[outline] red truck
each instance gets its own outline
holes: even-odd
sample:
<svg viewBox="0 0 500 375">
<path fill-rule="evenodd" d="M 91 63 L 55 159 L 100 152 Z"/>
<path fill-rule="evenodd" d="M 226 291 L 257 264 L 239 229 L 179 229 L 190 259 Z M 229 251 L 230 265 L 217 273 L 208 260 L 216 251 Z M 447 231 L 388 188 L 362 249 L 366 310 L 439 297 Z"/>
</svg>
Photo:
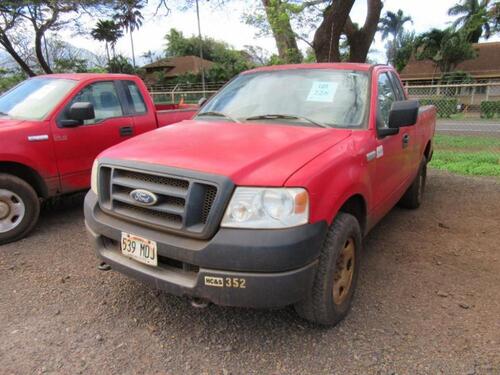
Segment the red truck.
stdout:
<svg viewBox="0 0 500 375">
<path fill-rule="evenodd" d="M 22 238 L 36 225 L 40 208 L 40 200 L 59 195 L 86 189 L 90 186 L 90 176 L 93 160 L 103 150 L 133 136 L 192 117 L 196 110 L 190 107 L 174 105 L 161 108 L 166 110 L 157 111 L 144 84 L 138 77 L 127 75 L 103 74 L 59 74 L 33 78 L 23 82 L 0 97 L 0 245 Z"/>
<path fill-rule="evenodd" d="M 86 225 L 100 258 L 112 268 L 173 294 L 192 297 L 198 304 L 214 303 L 222 305 L 269 308 L 294 304 L 299 315 L 313 322 L 328 325 L 336 324 L 346 315 L 351 303 L 359 270 L 363 237 L 397 203 L 415 209 L 421 204 L 426 178 L 426 166 L 432 155 L 436 113 L 434 106 L 420 107 L 417 101 L 408 100 L 397 74 L 391 67 L 360 64 L 312 64 L 265 67 L 240 74 L 204 105 L 193 120 L 154 131 L 106 150 L 97 158 L 93 168 L 92 187 L 85 199 L 84 208 Z"/>
</svg>

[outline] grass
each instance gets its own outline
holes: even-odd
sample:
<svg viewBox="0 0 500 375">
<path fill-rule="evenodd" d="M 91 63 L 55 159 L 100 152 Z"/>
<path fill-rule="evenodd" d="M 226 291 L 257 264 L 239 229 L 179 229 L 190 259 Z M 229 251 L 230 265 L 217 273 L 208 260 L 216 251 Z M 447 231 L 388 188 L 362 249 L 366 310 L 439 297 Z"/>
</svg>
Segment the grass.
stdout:
<svg viewBox="0 0 500 375">
<path fill-rule="evenodd" d="M 479 116 L 479 113 L 466 113 L 460 112 L 462 113 L 451 114 L 449 118 L 439 118 L 439 119 L 459 121 L 469 121 L 474 120 L 472 121 L 489 122 L 494 122 L 499 120 L 499 116 L 495 116 L 492 118 L 483 118 Z"/>
<path fill-rule="evenodd" d="M 500 138 L 494 137 L 468 136 L 442 135 L 436 135 L 434 138 L 434 155 L 430 165 L 431 167 L 463 175 L 484 176 L 500 176 Z"/>
</svg>

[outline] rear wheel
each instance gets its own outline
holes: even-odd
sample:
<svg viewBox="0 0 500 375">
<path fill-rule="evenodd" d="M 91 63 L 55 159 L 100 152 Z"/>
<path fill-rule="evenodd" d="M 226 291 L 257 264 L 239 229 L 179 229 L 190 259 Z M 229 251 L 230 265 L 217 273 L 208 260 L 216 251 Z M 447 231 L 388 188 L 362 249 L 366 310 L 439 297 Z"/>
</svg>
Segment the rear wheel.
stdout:
<svg viewBox="0 0 500 375">
<path fill-rule="evenodd" d="M 295 309 L 300 316 L 314 323 L 326 325 L 334 325 L 341 321 L 349 311 L 353 296 L 359 270 L 359 262 L 362 243 L 361 229 L 357 220 L 354 216 L 344 213 L 339 213 L 330 227 L 321 252 L 317 271 L 312 289 L 306 299 L 296 304 Z"/>
<path fill-rule="evenodd" d="M 33 228 L 37 222 L 40 210 L 40 203 L 37 194 L 31 186 L 23 180 L 15 176 L 4 174 L 0 174 L 0 245 L 15 241 L 20 239 L 27 235 Z"/>
<path fill-rule="evenodd" d="M 425 190 L 427 170 L 427 161 L 424 155 L 421 162 L 418 173 L 414 180 L 399 202 L 398 204 L 402 207 L 411 209 L 415 209 L 419 207 L 423 200 L 423 195 Z"/>
</svg>

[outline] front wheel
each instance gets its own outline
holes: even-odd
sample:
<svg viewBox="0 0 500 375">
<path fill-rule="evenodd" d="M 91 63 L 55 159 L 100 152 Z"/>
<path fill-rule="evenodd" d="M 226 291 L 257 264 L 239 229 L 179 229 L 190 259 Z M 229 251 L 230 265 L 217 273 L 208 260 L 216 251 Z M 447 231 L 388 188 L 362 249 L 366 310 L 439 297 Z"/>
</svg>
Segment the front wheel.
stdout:
<svg viewBox="0 0 500 375">
<path fill-rule="evenodd" d="M 298 314 L 305 319 L 315 323 L 326 325 L 335 325 L 345 317 L 349 310 L 353 297 L 359 269 L 362 240 L 360 225 L 355 217 L 346 213 L 339 213 L 329 229 L 319 257 L 318 267 L 312 289 L 306 299 L 296 304 L 295 308 Z"/>
<path fill-rule="evenodd" d="M 36 193 L 30 185 L 18 177 L 6 174 L 0 174 L 0 245 L 15 241 L 20 239 L 27 235 L 33 228 L 37 222 L 40 210 L 40 202 Z"/>
</svg>

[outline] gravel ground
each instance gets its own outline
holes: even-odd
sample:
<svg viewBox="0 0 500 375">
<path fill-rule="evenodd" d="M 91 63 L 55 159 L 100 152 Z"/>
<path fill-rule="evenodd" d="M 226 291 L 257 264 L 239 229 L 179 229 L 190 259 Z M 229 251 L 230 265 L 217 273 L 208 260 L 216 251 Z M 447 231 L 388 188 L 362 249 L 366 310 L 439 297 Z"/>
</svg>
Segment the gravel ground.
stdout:
<svg viewBox="0 0 500 375">
<path fill-rule="evenodd" d="M 292 308 L 267 311 L 210 306 L 201 310 L 192 308 L 186 299 L 174 297 L 152 290 L 115 272 L 99 272 L 96 267 L 97 262 L 86 238 L 80 202 L 44 210 L 38 228 L 29 238 L 0 248 L 0 374 L 32 374 L 45 373 L 68 374 L 305 374 L 500 374 L 500 181 L 495 179 L 460 177 L 433 171 L 430 175 L 424 205 L 417 211 L 408 211 L 396 208 L 367 236 L 358 289 L 350 315 L 339 326 L 329 329 L 312 326 L 296 316 Z"/>
</svg>

